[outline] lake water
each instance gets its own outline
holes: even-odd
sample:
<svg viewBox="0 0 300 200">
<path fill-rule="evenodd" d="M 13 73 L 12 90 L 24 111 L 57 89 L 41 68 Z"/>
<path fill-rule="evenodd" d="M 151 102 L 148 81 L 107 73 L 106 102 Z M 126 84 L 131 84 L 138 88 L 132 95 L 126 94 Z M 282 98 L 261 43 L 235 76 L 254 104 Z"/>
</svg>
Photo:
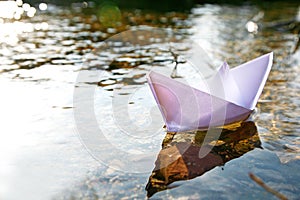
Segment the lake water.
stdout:
<svg viewBox="0 0 300 200">
<path fill-rule="evenodd" d="M 299 47 L 300 21 L 300 5 L 296 3 L 282 3 L 278 2 L 259 5 L 196 5 L 188 13 L 174 12 L 159 13 L 136 10 L 120 10 L 116 7 L 109 7 L 107 12 L 85 4 L 75 4 L 72 9 L 49 5 L 46 11 L 29 11 L 18 19 L 7 19 L 10 15 L 0 17 L 0 89 L 1 93 L 0 108 L 0 160 L 0 199 L 147 199 L 146 185 L 151 199 L 277 199 L 249 178 L 249 173 L 253 173 L 264 181 L 267 185 L 291 199 L 299 199 L 300 134 L 300 93 L 300 51 Z M 200 79 L 210 76 L 224 60 L 233 67 L 271 51 L 274 51 L 274 64 L 266 85 L 258 103 L 253 122 L 238 129 L 224 133 L 225 144 L 221 143 L 212 155 L 220 155 L 223 160 L 213 157 L 214 163 L 203 171 L 188 167 L 188 162 L 201 164 L 201 160 L 194 160 L 192 152 L 184 157 L 181 165 L 171 166 L 184 175 L 165 177 L 155 176 L 155 166 L 159 168 L 157 160 L 164 158 L 164 149 L 169 150 L 176 147 L 182 143 L 199 146 L 199 135 L 192 133 L 167 134 L 160 114 L 146 82 L 146 74 L 152 69 L 196 87 Z M 150 182 L 159 184 L 150 186 L 157 189 L 149 193 Z M 227 133 L 231 134 L 230 140 L 225 140 Z M 245 138 L 238 138 L 244 132 Z M 194 170 L 195 175 L 189 175 Z"/>
</svg>

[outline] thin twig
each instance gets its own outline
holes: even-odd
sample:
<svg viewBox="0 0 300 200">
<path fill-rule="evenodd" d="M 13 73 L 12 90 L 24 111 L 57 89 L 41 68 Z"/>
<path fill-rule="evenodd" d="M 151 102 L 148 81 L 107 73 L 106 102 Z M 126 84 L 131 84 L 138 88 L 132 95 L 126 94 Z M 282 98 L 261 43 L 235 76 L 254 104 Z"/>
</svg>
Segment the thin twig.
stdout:
<svg viewBox="0 0 300 200">
<path fill-rule="evenodd" d="M 296 43 L 295 47 L 293 51 L 293 54 L 297 52 L 296 51 L 299 49 L 300 43 L 300 30 L 298 33 L 297 45 Z"/>
<path fill-rule="evenodd" d="M 173 57 L 175 63 L 175 67 L 173 69 L 171 76 L 171 78 L 177 78 L 178 77 L 177 74 L 177 67 L 179 63 L 178 58 L 178 54 L 175 53 L 175 51 L 174 53 L 170 47 L 169 51 Z"/>
<path fill-rule="evenodd" d="M 284 196 L 284 195 L 273 189 L 267 185 L 259 178 L 253 174 L 251 173 L 249 173 L 249 177 L 255 182 L 262 187 L 267 191 L 272 194 L 279 198 L 281 200 L 288 200 L 288 198 Z"/>
</svg>

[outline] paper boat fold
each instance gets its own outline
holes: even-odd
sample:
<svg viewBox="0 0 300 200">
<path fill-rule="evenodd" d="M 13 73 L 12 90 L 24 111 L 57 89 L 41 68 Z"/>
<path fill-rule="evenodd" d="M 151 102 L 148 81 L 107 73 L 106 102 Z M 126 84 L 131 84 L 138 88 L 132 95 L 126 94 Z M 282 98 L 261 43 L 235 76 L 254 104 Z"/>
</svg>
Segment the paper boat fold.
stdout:
<svg viewBox="0 0 300 200">
<path fill-rule="evenodd" d="M 206 129 L 210 127 L 220 126 L 240 121 L 246 120 L 255 107 L 266 81 L 272 65 L 273 53 L 269 53 L 232 69 L 225 62 L 219 69 L 215 75 L 204 83 L 202 80 L 199 84 L 201 87 L 197 89 L 185 84 L 160 74 L 152 71 L 148 74 L 147 79 L 154 97 L 162 114 L 164 120 L 168 131 L 182 131 L 198 129 Z"/>
</svg>

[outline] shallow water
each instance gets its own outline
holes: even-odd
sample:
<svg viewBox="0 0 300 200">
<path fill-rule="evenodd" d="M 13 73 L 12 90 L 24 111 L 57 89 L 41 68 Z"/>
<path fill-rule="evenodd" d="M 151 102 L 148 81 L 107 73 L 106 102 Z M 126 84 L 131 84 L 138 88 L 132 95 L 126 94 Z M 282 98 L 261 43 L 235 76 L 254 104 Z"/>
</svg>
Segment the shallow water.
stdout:
<svg viewBox="0 0 300 200">
<path fill-rule="evenodd" d="M 300 149 L 299 134 L 299 89 L 300 81 L 297 75 L 300 68 L 299 31 L 300 10 L 298 4 L 282 3 L 271 3 L 267 6 L 243 5 L 238 6 L 220 5 L 196 5 L 189 14 L 179 13 L 157 13 L 141 11 L 123 11 L 121 27 L 108 28 L 99 23 L 96 8 L 90 8 L 84 15 L 81 10 L 61 8 L 50 6 L 47 12 L 37 12 L 34 17 L 17 20 L 1 19 L 0 48 L 1 71 L 0 76 L 1 105 L 0 148 L 1 165 L 0 170 L 0 199 L 7 199 L 128 199 L 147 199 L 147 193 L 145 189 L 166 135 L 161 117 L 145 81 L 147 72 L 154 69 L 196 87 L 198 78 L 209 76 L 225 60 L 233 67 L 270 51 L 274 52 L 274 65 L 257 107 L 257 113 L 254 118 L 262 148 L 255 148 L 239 157 L 228 161 L 224 166 L 218 166 L 190 180 L 173 182 L 168 188 L 153 195 L 153 199 L 251 199 L 276 199 L 273 195 L 267 192 L 249 178 L 248 173 L 251 172 L 260 177 L 268 185 L 291 199 L 299 199 L 299 153 Z M 192 136 L 183 135 L 185 141 Z M 127 30 L 118 36 L 114 34 Z M 173 70 L 177 62 L 177 71 Z"/>
</svg>

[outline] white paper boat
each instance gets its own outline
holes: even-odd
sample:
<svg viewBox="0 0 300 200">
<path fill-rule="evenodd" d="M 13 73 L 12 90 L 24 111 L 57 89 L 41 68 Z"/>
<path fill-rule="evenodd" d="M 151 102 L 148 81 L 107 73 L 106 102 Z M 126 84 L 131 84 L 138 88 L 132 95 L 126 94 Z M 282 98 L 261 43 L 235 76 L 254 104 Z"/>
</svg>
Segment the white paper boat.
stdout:
<svg viewBox="0 0 300 200">
<path fill-rule="evenodd" d="M 152 71 L 148 75 L 147 79 L 155 99 L 163 116 L 168 131 L 182 131 L 198 129 L 206 129 L 210 127 L 220 126 L 229 124 L 247 119 L 254 109 L 261 94 L 271 68 L 273 60 L 273 53 L 271 52 L 234 68 L 230 69 L 225 61 L 214 76 L 208 80 L 199 82 L 200 89 L 196 89 L 173 79 Z"/>
</svg>

